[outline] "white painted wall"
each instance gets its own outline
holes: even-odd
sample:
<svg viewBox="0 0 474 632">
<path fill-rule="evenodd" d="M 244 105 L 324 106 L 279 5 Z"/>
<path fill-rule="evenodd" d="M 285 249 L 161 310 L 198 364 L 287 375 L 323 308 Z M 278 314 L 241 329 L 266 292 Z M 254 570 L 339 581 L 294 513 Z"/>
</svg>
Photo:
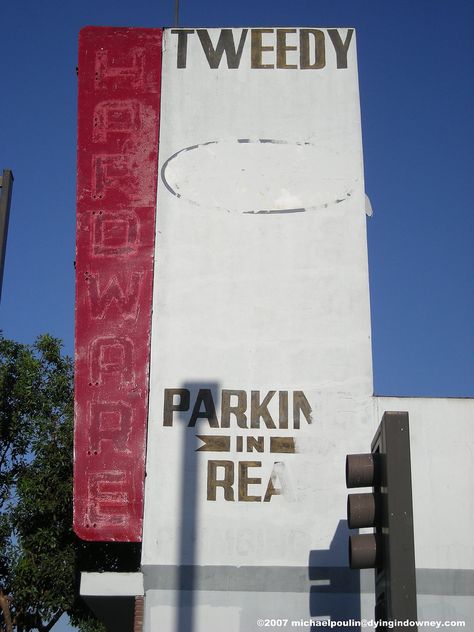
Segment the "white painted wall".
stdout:
<svg viewBox="0 0 474 632">
<path fill-rule="evenodd" d="M 344 456 L 353 437 L 370 435 L 372 422 L 372 379 L 365 209 L 355 35 L 349 47 L 347 69 L 336 68 L 336 56 L 326 30 L 326 67 L 316 70 L 251 68 L 251 50 L 244 46 L 240 69 L 210 69 L 196 34 L 188 37 L 187 69 L 176 69 L 177 34 L 165 33 L 161 121 L 150 404 L 143 556 L 147 601 L 145 629 L 194 632 L 225 629 L 245 631 L 256 629 L 258 617 L 308 618 L 313 615 L 361 614 L 358 586 L 346 585 L 347 572 L 339 581 L 339 590 L 350 594 L 328 595 L 324 592 L 334 579 L 309 576 L 310 564 L 339 568 L 346 565 Z M 253 391 L 303 391 L 314 413 L 311 426 L 302 418 L 301 429 L 281 429 L 210 428 L 206 419 L 188 428 L 189 412 L 175 415 L 173 426 L 163 426 L 164 389 L 183 387 L 194 392 L 207 386 L 212 389 L 219 410 L 221 389 Z M 283 493 L 266 502 L 225 501 L 220 488 L 215 501 L 207 500 L 207 465 L 210 460 L 255 461 L 262 465 L 249 469 L 249 477 L 263 479 L 261 484 L 250 484 L 247 493 L 263 497 L 275 461 Z M 195 452 L 202 444 L 195 434 L 230 435 L 231 453 Z M 237 436 L 264 436 L 265 453 L 237 453 Z M 269 454 L 268 443 L 272 436 L 294 437 L 296 454 Z M 263 35 L 265 46 L 275 44 L 275 32 Z M 268 407 L 273 418 L 278 419 L 276 396 Z M 274 51 L 265 51 L 263 60 L 271 64 Z M 298 34 L 288 35 L 288 44 L 297 45 Z M 219 30 L 210 33 L 215 45 Z M 343 41 L 349 30 L 339 29 Z M 178 591 L 183 584 L 194 591 Z M 236 41 L 242 30 L 234 29 Z"/>
<path fill-rule="evenodd" d="M 177 35 L 166 31 L 163 65 L 157 231 L 145 525 L 143 563 L 173 565 L 308 565 L 308 550 L 328 547 L 341 516 L 332 499 L 336 476 L 332 463 L 337 460 L 335 446 L 348 434 L 369 427 L 372 384 L 364 193 L 355 36 L 350 43 L 347 69 L 336 69 L 336 56 L 326 31 L 326 67 L 318 70 L 250 69 L 250 47 L 245 45 L 239 69 L 210 69 L 196 34 L 188 36 L 187 68 L 177 69 Z M 175 415 L 173 427 L 163 427 L 163 389 L 188 386 L 191 390 L 213 384 L 218 409 L 221 389 L 260 390 L 303 391 L 313 410 L 314 422 L 309 426 L 303 418 L 300 430 L 243 430 L 235 427 L 214 429 L 203 419 L 196 428 L 187 428 L 190 413 Z M 249 469 L 249 477 L 262 479 L 262 484 L 249 485 L 249 493 L 263 498 L 275 460 L 282 463 L 285 492 L 267 502 L 225 502 L 219 489 L 216 501 L 206 500 L 207 462 L 213 459 L 258 461 L 262 466 Z M 269 454 L 239 454 L 234 450 L 236 436 L 295 437 L 297 454 Z M 231 453 L 194 452 L 201 444 L 195 434 L 230 435 Z M 277 394 L 269 407 L 273 417 L 278 417 Z M 268 32 L 263 42 L 270 47 L 276 36 Z M 183 542 L 183 531 L 192 530 L 194 539 Z M 210 31 L 215 44 L 220 31 Z M 297 46 L 297 33 L 287 40 Z M 238 42 L 242 29 L 233 30 Z M 272 51 L 264 53 L 271 62 Z"/>
<path fill-rule="evenodd" d="M 472 588 L 473 549 L 470 544 L 472 467 L 467 460 L 472 451 L 473 401 L 373 398 L 364 196 L 355 39 L 349 48 L 348 69 L 336 69 L 334 52 L 328 45 L 324 70 L 250 69 L 250 50 L 244 46 L 240 69 L 210 69 L 195 33 L 188 37 L 187 68 L 177 69 L 177 34 L 165 33 L 162 99 L 150 405 L 143 556 L 146 598 L 146 631 L 206 632 L 222 629 L 249 632 L 259 629 L 257 619 L 371 618 L 373 614 L 373 572 L 351 574 L 347 567 L 345 454 L 366 451 L 384 410 L 409 410 L 411 428 L 419 614 L 425 618 L 474 618 Z M 162 425 L 165 388 L 189 388 L 192 408 L 198 388 L 211 388 L 219 416 L 221 389 L 271 391 L 303 391 L 313 410 L 313 424 L 302 420 L 301 429 L 277 429 L 213 428 L 205 418 L 189 428 L 190 410 L 174 414 L 172 427 Z M 207 500 L 207 465 L 210 459 L 260 462 L 248 472 L 263 483 L 249 485 L 248 493 L 262 497 L 275 460 L 284 465 L 283 493 L 266 502 L 226 501 L 218 487 L 216 501 Z M 294 437 L 296 454 L 268 453 L 237 453 L 237 436 Z M 230 436 L 231 452 L 195 452 L 203 444 L 196 435 Z M 268 408 L 274 420 L 279 417 L 275 397 Z M 220 32 L 210 31 L 214 45 Z M 272 50 L 263 54 L 270 63 Z"/>
<path fill-rule="evenodd" d="M 474 543 L 472 535 L 472 527 L 474 523 L 474 500 L 472 489 L 474 478 L 474 400 L 449 398 L 403 398 L 379 397 L 374 399 L 375 407 L 374 424 L 386 410 L 408 410 L 410 427 L 416 563 L 418 568 L 431 569 L 474 569 Z"/>
</svg>

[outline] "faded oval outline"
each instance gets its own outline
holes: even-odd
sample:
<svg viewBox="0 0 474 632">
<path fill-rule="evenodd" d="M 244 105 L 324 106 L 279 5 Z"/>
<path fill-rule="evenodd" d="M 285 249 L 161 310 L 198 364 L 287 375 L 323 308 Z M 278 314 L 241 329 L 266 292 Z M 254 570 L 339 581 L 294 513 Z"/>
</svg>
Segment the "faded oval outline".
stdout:
<svg viewBox="0 0 474 632">
<path fill-rule="evenodd" d="M 289 141 L 278 139 L 270 139 L 260 138 L 256 139 L 246 138 L 241 138 L 237 139 L 231 139 L 213 140 L 183 148 L 174 153 L 163 163 L 160 174 L 163 184 L 170 193 L 177 198 L 199 207 L 204 207 L 229 213 L 239 213 L 253 215 L 294 213 L 324 209 L 334 204 L 340 204 L 350 199 L 354 190 L 354 186 L 358 179 L 354 178 L 352 185 L 334 199 L 323 203 L 289 208 L 274 208 L 249 210 L 235 209 L 230 209 L 220 205 L 210 204 L 204 204 L 175 190 L 167 178 L 166 173 L 170 164 L 184 154 L 204 148 L 212 145 L 227 144 L 233 144 L 237 147 L 244 145 L 286 145 L 292 147 L 306 147 L 317 148 L 317 144 L 306 141 Z M 325 151 L 330 151 L 326 146 Z"/>
</svg>

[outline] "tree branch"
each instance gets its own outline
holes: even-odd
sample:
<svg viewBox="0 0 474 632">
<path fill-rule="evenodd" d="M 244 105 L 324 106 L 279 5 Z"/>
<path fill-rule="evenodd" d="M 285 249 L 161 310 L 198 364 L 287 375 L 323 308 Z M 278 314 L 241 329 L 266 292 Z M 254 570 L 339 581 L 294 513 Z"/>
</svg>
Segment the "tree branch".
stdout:
<svg viewBox="0 0 474 632">
<path fill-rule="evenodd" d="M 4 461 L 4 460 L 11 446 L 11 441 L 7 443 L 3 452 L 0 457 L 0 471 L 3 465 Z"/>
<path fill-rule="evenodd" d="M 43 626 L 42 625 L 41 632 L 49 632 L 51 629 L 57 622 L 61 616 L 62 616 L 63 612 L 62 610 L 58 610 L 56 614 L 53 617 L 48 624 L 47 624 Z"/>
<path fill-rule="evenodd" d="M 12 619 L 11 621 L 10 606 L 8 596 L 4 595 L 3 589 L 0 589 L 0 607 L 2 611 L 5 625 L 5 632 L 13 632 Z"/>
</svg>

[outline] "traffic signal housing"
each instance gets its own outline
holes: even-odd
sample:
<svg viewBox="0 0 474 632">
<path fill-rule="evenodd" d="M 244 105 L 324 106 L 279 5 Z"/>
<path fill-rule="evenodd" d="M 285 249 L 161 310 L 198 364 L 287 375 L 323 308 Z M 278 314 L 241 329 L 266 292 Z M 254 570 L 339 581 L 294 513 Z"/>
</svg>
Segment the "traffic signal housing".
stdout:
<svg viewBox="0 0 474 632">
<path fill-rule="evenodd" d="M 353 535 L 349 539 L 349 566 L 354 569 L 375 568 L 375 593 L 376 597 L 375 620 L 406 620 L 415 621 L 417 617 L 412 498 L 409 428 L 408 412 L 385 412 L 372 441 L 370 453 L 346 455 L 346 484 L 348 488 L 371 487 L 372 491 L 363 493 L 349 494 L 347 501 L 347 520 L 350 529 L 373 528 L 373 532 Z"/>
</svg>

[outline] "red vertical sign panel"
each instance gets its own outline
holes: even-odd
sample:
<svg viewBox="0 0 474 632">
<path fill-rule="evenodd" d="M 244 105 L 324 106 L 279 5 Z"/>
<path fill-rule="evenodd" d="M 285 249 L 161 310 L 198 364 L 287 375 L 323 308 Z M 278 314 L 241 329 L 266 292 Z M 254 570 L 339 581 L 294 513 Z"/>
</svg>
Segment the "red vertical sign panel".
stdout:
<svg viewBox="0 0 474 632">
<path fill-rule="evenodd" d="M 75 429 L 74 524 L 76 533 L 83 539 L 106 541 L 140 541 L 142 532 L 143 498 L 148 391 L 158 144 L 162 33 L 160 29 L 132 29 L 87 27 L 81 31 L 79 49 L 78 171 L 77 196 Z"/>
</svg>

